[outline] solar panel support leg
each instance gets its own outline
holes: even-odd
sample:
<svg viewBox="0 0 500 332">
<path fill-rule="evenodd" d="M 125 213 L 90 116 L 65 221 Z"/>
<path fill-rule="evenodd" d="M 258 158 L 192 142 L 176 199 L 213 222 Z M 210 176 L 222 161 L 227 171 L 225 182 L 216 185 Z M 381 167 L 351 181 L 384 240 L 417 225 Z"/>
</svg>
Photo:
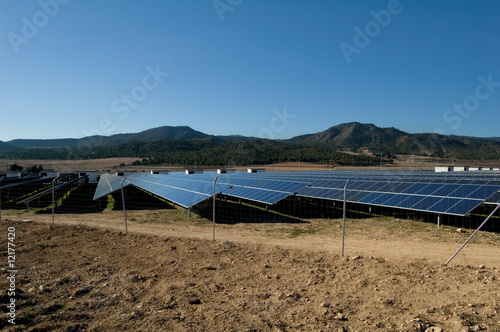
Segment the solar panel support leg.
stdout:
<svg viewBox="0 0 500 332">
<path fill-rule="evenodd" d="M 188 218 L 192 217 L 191 216 L 191 208 L 188 208 Z"/>
<path fill-rule="evenodd" d="M 440 229 L 441 223 L 441 216 L 442 215 L 438 214 L 437 219 L 437 223 L 438 229 Z"/>
<path fill-rule="evenodd" d="M 445 264 L 445 267 L 451 261 L 472 238 L 483 226 L 500 208 L 500 203 L 492 212 L 483 222 L 476 230 L 465 242 L 455 253 Z"/>
</svg>

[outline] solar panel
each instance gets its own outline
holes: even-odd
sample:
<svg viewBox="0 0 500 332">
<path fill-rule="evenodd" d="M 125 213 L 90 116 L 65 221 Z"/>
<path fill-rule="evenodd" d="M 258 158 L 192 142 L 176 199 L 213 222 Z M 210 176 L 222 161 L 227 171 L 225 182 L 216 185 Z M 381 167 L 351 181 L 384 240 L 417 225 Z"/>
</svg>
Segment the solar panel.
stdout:
<svg viewBox="0 0 500 332">
<path fill-rule="evenodd" d="M 100 180 L 96 189 L 93 199 L 96 200 L 105 196 L 121 188 L 121 183 L 123 179 L 122 177 L 118 177 L 113 174 L 106 173 L 100 176 Z M 130 181 L 124 180 L 123 187 L 130 185 Z"/>
<path fill-rule="evenodd" d="M 456 198 L 443 198 L 428 208 L 428 211 L 431 211 L 439 213 L 446 213 L 446 211 L 450 209 L 456 204 L 461 201 L 460 199 Z"/>
<path fill-rule="evenodd" d="M 498 186 L 484 185 L 477 189 L 466 196 L 466 198 L 485 199 L 486 199 L 490 197 L 496 193 L 500 191 Z"/>
<path fill-rule="evenodd" d="M 443 184 L 430 183 L 432 184 L 428 184 L 420 190 L 416 192 L 416 194 L 425 195 L 430 195 L 432 194 L 443 186 Z"/>
<path fill-rule="evenodd" d="M 431 197 L 426 197 L 417 203 L 412 206 L 412 209 L 419 210 L 427 210 L 432 206 L 442 199 L 443 198 L 438 197 L 434 197 L 430 196 Z"/>
<path fill-rule="evenodd" d="M 414 184 L 403 191 L 403 193 L 412 194 L 416 193 L 421 190 L 428 185 L 425 183 L 416 183 Z"/>
<path fill-rule="evenodd" d="M 462 185 L 454 184 L 446 184 L 437 190 L 433 193 L 433 196 L 447 196 L 452 192 L 458 189 Z"/>
<path fill-rule="evenodd" d="M 219 175 L 217 191 L 221 187 L 224 194 L 267 204 L 273 204 L 295 193 L 299 196 L 332 200 L 343 200 L 344 194 L 343 189 L 346 182 L 350 180 L 347 190 L 347 201 L 356 203 L 385 206 L 396 208 L 462 215 L 468 213 L 479 204 L 493 196 L 500 196 L 500 172 L 474 172 L 436 173 L 432 171 L 297 171 L 293 172 L 235 173 Z M 148 184 L 143 179 L 152 179 L 143 175 L 130 175 L 123 185 L 131 184 L 144 187 L 149 191 L 160 192 L 169 199 L 181 201 L 186 205 L 213 196 L 213 182 L 216 175 L 213 171 L 202 174 L 189 175 L 179 172 L 161 176 L 169 178 L 171 182 L 159 182 L 155 180 Z M 118 189 L 122 178 L 117 178 L 112 175 L 103 175 L 107 182 L 99 183 L 95 197 L 101 196 L 114 189 Z M 133 178 L 143 178 L 142 182 Z"/>
<path fill-rule="evenodd" d="M 451 207 L 448 210 L 444 211 L 448 214 L 453 214 L 464 215 L 469 213 L 470 212 L 482 203 L 482 201 L 480 200 L 472 200 L 464 199 L 462 200 L 461 200 L 456 204 Z"/>
<path fill-rule="evenodd" d="M 425 196 L 415 195 L 410 195 L 408 198 L 402 201 L 396 205 L 396 207 L 405 208 L 410 208 L 425 198 Z"/>
</svg>

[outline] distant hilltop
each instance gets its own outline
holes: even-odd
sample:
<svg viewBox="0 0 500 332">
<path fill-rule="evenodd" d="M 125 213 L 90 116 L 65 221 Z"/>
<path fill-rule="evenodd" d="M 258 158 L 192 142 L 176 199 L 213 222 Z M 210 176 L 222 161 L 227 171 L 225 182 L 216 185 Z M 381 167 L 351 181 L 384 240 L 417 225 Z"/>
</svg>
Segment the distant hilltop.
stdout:
<svg viewBox="0 0 500 332">
<path fill-rule="evenodd" d="M 56 139 L 17 139 L 6 142 L 0 141 L 0 152 L 5 158 L 16 157 L 35 158 L 34 153 L 39 159 L 41 148 L 48 154 L 55 151 L 59 151 L 59 155 L 65 150 L 69 152 L 79 148 L 80 157 L 91 158 L 96 158 L 98 153 L 106 150 L 105 157 L 116 157 L 123 156 L 118 146 L 127 145 L 127 150 L 133 149 L 137 150 L 136 156 L 143 156 L 161 151 L 168 145 L 176 145 L 177 150 L 187 149 L 191 150 L 193 144 L 201 146 L 203 142 L 212 149 L 216 144 L 237 145 L 240 150 L 252 149 L 252 145 L 257 141 L 272 141 L 273 147 L 283 144 L 313 148 L 318 148 L 358 154 L 383 156 L 389 158 L 397 154 L 416 155 L 433 157 L 478 160 L 487 160 L 500 159 L 500 137 L 485 138 L 427 133 L 410 134 L 393 127 L 387 128 L 378 127 L 373 124 L 365 124 L 357 122 L 351 122 L 333 126 L 321 132 L 297 136 L 290 139 L 276 141 L 238 135 L 221 136 L 211 135 L 197 131 L 187 126 L 165 126 L 154 128 L 137 133 L 119 134 L 108 136 L 91 136 L 78 139 L 74 138 Z M 255 142 L 246 145 L 242 142 Z"/>
</svg>

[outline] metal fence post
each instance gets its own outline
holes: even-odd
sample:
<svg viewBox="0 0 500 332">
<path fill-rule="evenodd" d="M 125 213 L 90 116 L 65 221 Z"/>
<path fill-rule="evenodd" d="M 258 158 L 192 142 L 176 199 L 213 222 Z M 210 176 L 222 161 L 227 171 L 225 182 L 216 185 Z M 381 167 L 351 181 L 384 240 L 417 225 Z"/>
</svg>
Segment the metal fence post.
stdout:
<svg viewBox="0 0 500 332">
<path fill-rule="evenodd" d="M 344 256 L 344 248 L 345 232 L 345 228 L 346 210 L 346 196 L 347 186 L 350 180 L 348 179 L 344 187 L 344 191 L 343 210 L 343 220 L 342 239 L 342 256 Z"/>
<path fill-rule="evenodd" d="M 1 189 L 2 187 L 1 182 L 5 177 L 6 176 L 0 178 L 0 221 L 1 219 L 1 201 L 2 203 Z"/>
<path fill-rule="evenodd" d="M 120 186 L 121 190 L 122 201 L 124 217 L 124 221 L 125 225 L 126 233 L 128 236 L 127 218 L 126 213 L 125 200 L 123 187 L 123 183 L 126 179 L 127 177 L 125 176 L 121 182 Z"/>
<path fill-rule="evenodd" d="M 216 177 L 213 184 L 213 242 L 215 242 L 215 228 L 216 210 L 216 184 L 218 177 L 217 175 Z"/>
<path fill-rule="evenodd" d="M 61 176 L 58 176 L 52 180 L 52 224 L 54 224 L 55 205 L 55 181 Z"/>
</svg>

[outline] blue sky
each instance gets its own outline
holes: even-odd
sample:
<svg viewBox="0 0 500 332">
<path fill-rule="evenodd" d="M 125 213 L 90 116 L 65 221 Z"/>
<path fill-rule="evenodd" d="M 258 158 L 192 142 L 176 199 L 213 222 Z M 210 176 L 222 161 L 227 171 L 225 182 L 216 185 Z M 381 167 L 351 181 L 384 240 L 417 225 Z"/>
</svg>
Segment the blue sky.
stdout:
<svg viewBox="0 0 500 332">
<path fill-rule="evenodd" d="M 206 133 L 220 135 L 238 134 L 271 138 L 287 138 L 302 134 L 319 132 L 341 123 L 355 121 L 400 129 L 411 133 L 426 132 L 487 137 L 500 135 L 500 10 L 500 1 L 472 1 L 392 0 L 388 1 L 264 0 L 155 0 L 147 1 L 47 0 L 33 1 L 1 0 L 0 9 L 0 140 L 6 141 L 17 138 L 59 138 L 134 132 L 165 125 L 185 125 Z"/>
</svg>

